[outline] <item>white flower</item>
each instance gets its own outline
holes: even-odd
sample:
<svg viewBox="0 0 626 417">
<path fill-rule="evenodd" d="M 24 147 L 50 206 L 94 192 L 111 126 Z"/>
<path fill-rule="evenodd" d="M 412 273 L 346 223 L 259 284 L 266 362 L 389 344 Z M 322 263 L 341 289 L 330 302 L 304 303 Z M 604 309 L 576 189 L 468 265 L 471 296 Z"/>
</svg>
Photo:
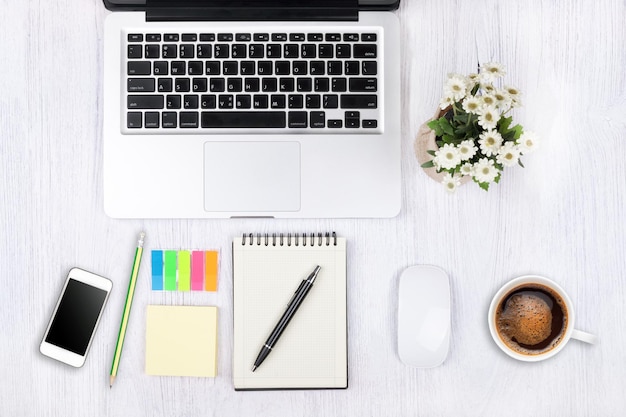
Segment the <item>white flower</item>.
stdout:
<svg viewBox="0 0 626 417">
<path fill-rule="evenodd" d="M 481 152 L 486 156 L 496 155 L 503 142 L 503 139 L 500 133 L 494 130 L 489 130 L 480 134 L 479 144 Z"/>
<path fill-rule="evenodd" d="M 469 96 L 463 100 L 462 105 L 464 111 L 468 113 L 477 114 L 482 106 L 482 102 L 477 97 L 473 96 Z"/>
<path fill-rule="evenodd" d="M 453 193 L 460 185 L 460 181 L 457 177 L 453 177 L 451 174 L 447 173 L 444 177 L 442 181 L 442 183 L 448 192 Z"/>
<path fill-rule="evenodd" d="M 478 182 L 483 183 L 489 183 L 495 180 L 495 178 L 499 175 L 499 171 L 497 169 L 494 165 L 494 161 L 490 159 L 485 158 L 481 158 L 474 166 L 473 176 Z"/>
<path fill-rule="evenodd" d="M 507 90 L 497 90 L 493 93 L 493 97 L 494 97 L 496 101 L 496 105 L 502 112 L 506 112 L 510 107 L 512 102 L 512 97 L 505 91 Z"/>
<path fill-rule="evenodd" d="M 457 74 L 450 74 L 449 77 L 444 86 L 444 93 L 445 97 L 451 97 L 455 101 L 459 101 L 464 98 L 467 93 L 467 85 L 465 77 Z"/>
<path fill-rule="evenodd" d="M 481 83 L 480 87 L 483 91 L 484 93 L 489 94 L 493 93 L 495 91 L 495 87 L 490 83 L 488 82 L 484 82 L 482 83 Z"/>
<path fill-rule="evenodd" d="M 454 101 L 452 97 L 448 96 L 444 96 L 440 101 L 439 107 L 440 105 L 441 110 L 444 110 L 450 106 L 454 105 Z"/>
<path fill-rule="evenodd" d="M 444 144 L 435 154 L 436 164 L 442 169 L 452 169 L 456 167 L 461 161 L 461 157 L 459 151 L 454 145 L 450 144 Z"/>
<path fill-rule="evenodd" d="M 493 62 L 489 62 L 484 64 L 480 66 L 480 73 L 486 77 L 494 80 L 503 77 L 506 73 L 504 65 L 497 63 Z"/>
<path fill-rule="evenodd" d="M 500 115 L 497 109 L 493 106 L 486 106 L 482 108 L 480 114 L 478 118 L 478 124 L 486 130 L 494 129 L 496 126 L 500 118 Z"/>
<path fill-rule="evenodd" d="M 458 146 L 458 150 L 460 155 L 461 161 L 466 161 L 472 158 L 476 153 L 478 149 L 472 140 L 466 140 L 461 142 Z"/>
<path fill-rule="evenodd" d="M 463 176 L 469 175 L 473 175 L 473 165 L 469 162 L 462 165 L 460 171 Z"/>
<path fill-rule="evenodd" d="M 496 106 L 497 102 L 497 101 L 493 94 L 485 94 L 480 97 L 480 99 L 483 107 Z"/>
<path fill-rule="evenodd" d="M 522 154 L 526 154 L 531 152 L 535 150 L 538 146 L 539 140 L 537 136 L 534 132 L 530 131 L 525 131 L 517 141 L 520 150 Z"/>
<path fill-rule="evenodd" d="M 512 86 L 506 85 L 505 84 L 504 89 L 509 95 L 512 99 L 519 99 L 521 96 L 521 91 L 517 88 Z"/>
<path fill-rule="evenodd" d="M 507 142 L 499 149 L 497 157 L 497 162 L 507 167 L 511 167 L 518 163 L 520 155 L 520 151 L 517 145 L 511 142 Z"/>
</svg>

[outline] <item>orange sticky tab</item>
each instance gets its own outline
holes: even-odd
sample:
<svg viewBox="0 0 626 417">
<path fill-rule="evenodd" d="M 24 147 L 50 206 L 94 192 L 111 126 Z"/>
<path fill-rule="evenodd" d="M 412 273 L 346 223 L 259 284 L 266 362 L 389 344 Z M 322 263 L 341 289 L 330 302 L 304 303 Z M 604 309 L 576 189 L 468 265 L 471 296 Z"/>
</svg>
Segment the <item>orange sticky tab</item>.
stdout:
<svg viewBox="0 0 626 417">
<path fill-rule="evenodd" d="M 205 251 L 205 291 L 217 291 L 218 265 L 218 251 Z"/>
</svg>

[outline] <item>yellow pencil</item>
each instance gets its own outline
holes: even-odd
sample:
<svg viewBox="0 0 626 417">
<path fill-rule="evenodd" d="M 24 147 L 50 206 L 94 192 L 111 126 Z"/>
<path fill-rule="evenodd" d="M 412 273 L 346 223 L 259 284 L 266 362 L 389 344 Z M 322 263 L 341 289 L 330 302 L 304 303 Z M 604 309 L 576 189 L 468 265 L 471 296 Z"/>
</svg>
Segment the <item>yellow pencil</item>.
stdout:
<svg viewBox="0 0 626 417">
<path fill-rule="evenodd" d="M 142 257 L 145 233 L 141 231 L 133 263 L 123 314 L 120 327 L 110 374 L 110 386 L 111 388 L 117 375 L 119 365 L 127 327 L 135 289 L 137 277 Z"/>
</svg>

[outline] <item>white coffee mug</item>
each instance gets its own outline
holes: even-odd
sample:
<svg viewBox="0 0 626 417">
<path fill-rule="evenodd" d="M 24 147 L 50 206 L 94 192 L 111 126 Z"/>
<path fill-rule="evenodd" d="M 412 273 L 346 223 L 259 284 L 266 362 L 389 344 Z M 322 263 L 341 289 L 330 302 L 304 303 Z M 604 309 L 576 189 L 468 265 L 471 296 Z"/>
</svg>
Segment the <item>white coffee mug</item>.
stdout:
<svg viewBox="0 0 626 417">
<path fill-rule="evenodd" d="M 511 357 L 522 361 L 533 362 L 544 360 L 552 357 L 562 350 L 571 338 L 592 344 L 596 342 L 597 338 L 595 335 L 589 333 L 574 329 L 575 319 L 575 313 L 572 302 L 566 292 L 557 284 L 553 281 L 544 277 L 533 275 L 526 275 L 514 279 L 507 283 L 497 292 L 493 298 L 489 309 L 488 318 L 489 327 L 492 337 L 501 350 Z M 508 347 L 500 337 L 497 331 L 496 320 L 496 310 L 503 300 L 508 295 L 515 289 L 523 286 L 527 284 L 538 284 L 550 288 L 561 297 L 565 304 L 567 311 L 567 317 L 566 328 L 561 339 L 555 347 L 545 352 L 537 354 L 523 354 L 515 351 Z"/>
</svg>

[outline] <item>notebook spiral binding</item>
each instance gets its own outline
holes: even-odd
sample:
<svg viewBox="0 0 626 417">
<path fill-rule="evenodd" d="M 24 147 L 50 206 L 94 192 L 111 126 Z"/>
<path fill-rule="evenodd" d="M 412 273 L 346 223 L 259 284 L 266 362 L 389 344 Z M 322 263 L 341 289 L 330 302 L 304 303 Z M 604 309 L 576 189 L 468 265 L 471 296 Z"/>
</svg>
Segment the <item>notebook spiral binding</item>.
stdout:
<svg viewBox="0 0 626 417">
<path fill-rule="evenodd" d="M 317 236 L 313 233 L 308 234 L 304 233 L 300 234 L 286 234 L 281 233 L 278 235 L 275 233 L 271 234 L 263 234 L 257 233 L 256 236 L 251 233 L 247 235 L 244 233 L 242 237 L 242 246 L 248 245 L 251 246 L 255 245 L 259 246 L 263 244 L 266 246 L 272 245 L 273 246 L 299 246 L 300 244 L 303 246 L 330 246 L 332 241 L 332 246 L 337 246 L 337 236 L 335 232 L 330 233 L 318 233 Z"/>
</svg>

